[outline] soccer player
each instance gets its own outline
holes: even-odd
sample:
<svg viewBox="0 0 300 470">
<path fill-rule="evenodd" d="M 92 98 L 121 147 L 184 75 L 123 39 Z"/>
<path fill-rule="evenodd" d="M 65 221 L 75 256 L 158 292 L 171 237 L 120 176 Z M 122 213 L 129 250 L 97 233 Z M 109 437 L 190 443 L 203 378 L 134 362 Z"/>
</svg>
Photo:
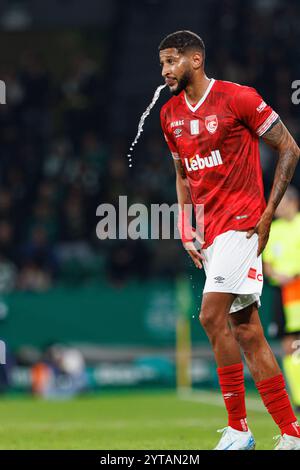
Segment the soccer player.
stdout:
<svg viewBox="0 0 300 470">
<path fill-rule="evenodd" d="M 300 155 L 299 148 L 275 111 L 270 108 L 253 88 L 207 77 L 204 70 L 205 47 L 201 37 L 189 31 L 178 31 L 166 37 L 159 46 L 159 52 L 162 75 L 173 96 L 161 109 L 161 125 L 174 160 L 176 171 L 176 185 L 179 207 L 178 227 L 182 237 L 183 244 L 198 269 L 204 266 L 206 277 L 199 319 L 207 334 L 215 356 L 220 386 L 228 414 L 228 423 L 217 446 L 217 450 L 249 450 L 255 447 L 254 437 L 247 427 L 242 352 L 265 406 L 280 429 L 281 434 L 275 449 L 300 450 L 300 428 L 291 406 L 283 376 L 273 353 L 265 338 L 258 312 L 263 282 L 261 254 L 267 243 L 271 224 L 275 211 L 292 177 Z M 259 152 L 259 137 L 277 151 L 279 156 L 272 189 L 267 205 L 264 198 Z M 196 233 L 188 223 L 184 206 L 204 204 L 204 243 L 199 251 L 195 248 Z"/>
</svg>

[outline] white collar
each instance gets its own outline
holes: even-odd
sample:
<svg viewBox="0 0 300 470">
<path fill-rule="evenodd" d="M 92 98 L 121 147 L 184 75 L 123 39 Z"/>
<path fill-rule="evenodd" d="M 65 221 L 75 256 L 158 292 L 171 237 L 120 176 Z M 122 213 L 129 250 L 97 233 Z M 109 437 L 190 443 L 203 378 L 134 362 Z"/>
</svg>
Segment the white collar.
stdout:
<svg viewBox="0 0 300 470">
<path fill-rule="evenodd" d="M 185 91 L 184 94 L 185 100 L 187 105 L 189 109 L 193 112 L 197 111 L 197 110 L 202 104 L 205 100 L 210 92 L 212 87 L 215 82 L 215 79 L 211 78 L 213 79 L 210 79 L 210 82 L 203 96 L 202 97 L 194 107 L 190 104 L 188 100 Z"/>
</svg>

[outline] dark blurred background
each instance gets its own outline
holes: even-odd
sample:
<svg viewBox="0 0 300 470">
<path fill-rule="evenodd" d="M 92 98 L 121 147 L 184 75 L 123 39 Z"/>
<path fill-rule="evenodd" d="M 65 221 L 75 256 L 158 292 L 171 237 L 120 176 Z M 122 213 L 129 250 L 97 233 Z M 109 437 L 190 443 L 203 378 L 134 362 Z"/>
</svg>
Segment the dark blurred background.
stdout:
<svg viewBox="0 0 300 470">
<path fill-rule="evenodd" d="M 93 366 L 94 385 L 134 385 L 148 383 L 174 383 L 174 347 L 178 309 L 177 294 L 184 291 L 185 304 L 191 322 L 194 345 L 193 378 L 198 383 L 211 381 L 208 344 L 197 320 L 204 275 L 195 273 L 178 240 L 101 241 L 96 238 L 96 207 L 103 202 L 118 204 L 118 195 L 128 195 L 128 203 L 174 203 L 176 199 L 173 164 L 160 130 L 159 109 L 170 96 L 165 89 L 145 125 L 145 131 L 133 154 L 133 167 L 129 169 L 126 155 L 136 132 L 139 119 L 151 99 L 156 87 L 161 83 L 157 46 L 164 36 L 178 29 L 190 29 L 202 36 L 207 47 L 207 76 L 254 86 L 278 113 L 296 139 L 300 140 L 299 107 L 291 103 L 291 83 L 300 77 L 300 5 L 298 1 L 270 0 L 188 0 L 181 4 L 166 0 L 43 0 L 0 0 L 0 77 L 7 85 L 7 104 L 0 106 L 0 337 L 6 341 L 9 361 L 14 372 L 5 379 L 16 388 L 25 389 L 31 386 L 31 376 L 24 372 L 37 363 L 53 360 L 54 345 L 79 351 L 87 366 Z M 266 194 L 270 189 L 277 157 L 262 144 L 261 152 Z M 272 289 L 266 285 L 262 310 L 264 326 L 268 335 L 272 334 Z M 300 167 L 293 180 L 294 185 L 300 188 Z M 191 292 L 186 294 L 186 280 Z"/>
</svg>

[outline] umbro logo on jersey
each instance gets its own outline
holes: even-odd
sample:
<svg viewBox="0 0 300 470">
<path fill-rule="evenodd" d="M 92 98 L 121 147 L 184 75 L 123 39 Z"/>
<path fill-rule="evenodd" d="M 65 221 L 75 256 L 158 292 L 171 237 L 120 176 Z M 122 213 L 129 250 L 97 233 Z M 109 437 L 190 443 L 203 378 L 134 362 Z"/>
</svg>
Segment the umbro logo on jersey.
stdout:
<svg viewBox="0 0 300 470">
<path fill-rule="evenodd" d="M 184 159 L 186 167 L 189 172 L 203 169 L 206 167 L 208 168 L 216 166 L 222 165 L 223 163 L 219 150 L 211 151 L 211 155 L 203 158 L 198 155 L 198 154 L 189 161 L 188 157 Z"/>
<path fill-rule="evenodd" d="M 177 127 L 173 132 L 175 137 L 176 138 L 180 137 L 182 134 L 182 128 Z"/>
</svg>

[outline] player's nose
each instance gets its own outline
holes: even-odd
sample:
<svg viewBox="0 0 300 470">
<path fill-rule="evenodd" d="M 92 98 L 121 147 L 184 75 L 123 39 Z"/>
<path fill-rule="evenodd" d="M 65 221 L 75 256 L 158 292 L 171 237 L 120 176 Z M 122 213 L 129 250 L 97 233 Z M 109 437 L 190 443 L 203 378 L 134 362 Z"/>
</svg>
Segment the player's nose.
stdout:
<svg viewBox="0 0 300 470">
<path fill-rule="evenodd" d="M 166 78 L 169 72 L 168 68 L 164 65 L 162 69 L 162 70 L 161 74 L 164 79 Z"/>
</svg>

